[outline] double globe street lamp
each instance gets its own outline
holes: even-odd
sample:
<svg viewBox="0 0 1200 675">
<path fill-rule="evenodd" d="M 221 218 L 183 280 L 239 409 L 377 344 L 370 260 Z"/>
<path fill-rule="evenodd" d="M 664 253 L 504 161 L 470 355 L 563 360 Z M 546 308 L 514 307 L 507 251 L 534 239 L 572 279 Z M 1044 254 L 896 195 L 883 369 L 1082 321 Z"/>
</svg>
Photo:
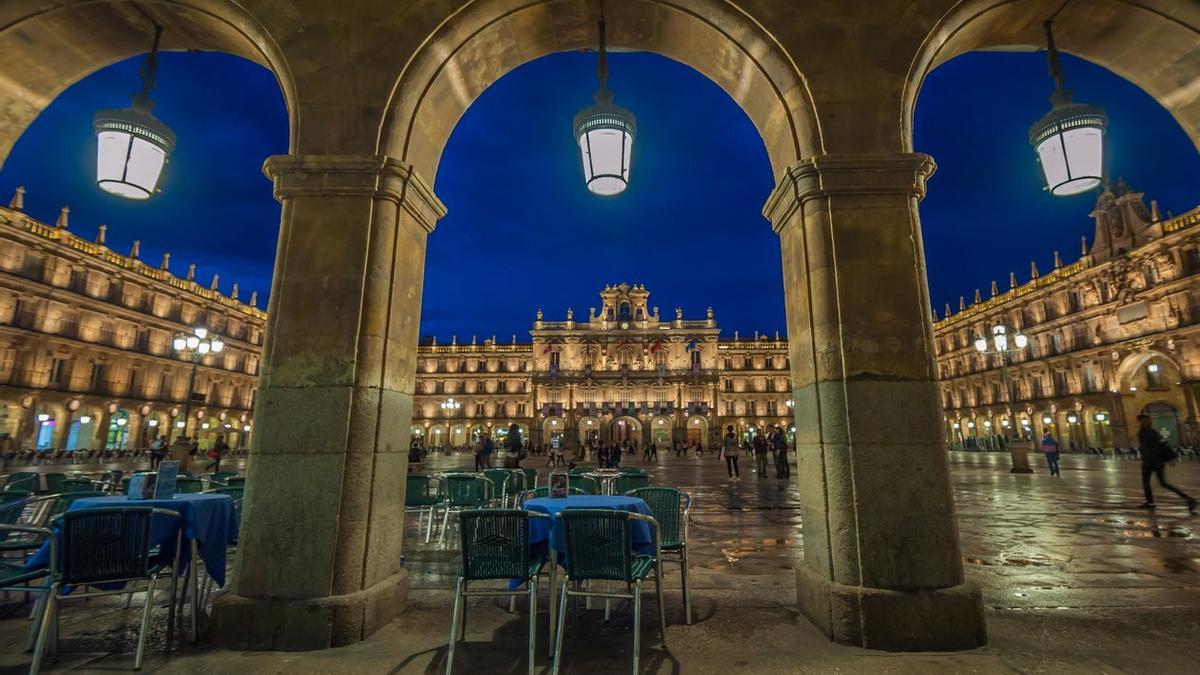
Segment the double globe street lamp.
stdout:
<svg viewBox="0 0 1200 675">
<path fill-rule="evenodd" d="M 219 336 L 202 327 L 196 327 L 191 334 L 185 333 L 180 333 L 176 335 L 173 341 L 174 350 L 179 354 L 190 359 L 192 363 L 185 400 L 185 406 L 183 420 L 176 425 L 180 430 L 180 437 L 185 434 L 187 421 L 190 417 L 190 411 L 195 380 L 199 363 L 209 354 L 218 354 L 222 352 L 225 345 Z"/>
<path fill-rule="evenodd" d="M 995 324 L 991 330 L 991 337 L 979 336 L 974 341 L 975 349 L 982 355 L 995 355 L 1000 357 L 1002 378 L 1006 396 L 1007 420 L 1015 420 L 1014 408 L 1015 395 L 1009 369 L 1014 354 L 1024 350 L 1028 345 L 1028 337 L 1019 331 L 1012 331 L 1010 340 L 1010 329 L 1003 324 Z M 1033 473 L 1029 463 L 1027 448 L 1020 441 L 1008 444 L 1012 463 L 1011 473 Z M 1005 424 L 1006 436 L 1008 430 L 1012 428 L 1010 424 Z"/>
</svg>

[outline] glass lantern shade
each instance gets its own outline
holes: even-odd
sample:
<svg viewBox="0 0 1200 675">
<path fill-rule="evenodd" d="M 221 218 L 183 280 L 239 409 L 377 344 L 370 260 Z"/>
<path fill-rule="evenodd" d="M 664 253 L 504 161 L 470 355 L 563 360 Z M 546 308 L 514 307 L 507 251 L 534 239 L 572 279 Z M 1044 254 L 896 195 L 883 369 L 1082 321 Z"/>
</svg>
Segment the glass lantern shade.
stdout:
<svg viewBox="0 0 1200 675">
<path fill-rule="evenodd" d="M 102 190 L 127 199 L 144 200 L 152 196 L 156 189 L 163 170 L 175 146 L 175 134 L 146 108 L 136 105 L 126 109 L 107 109 L 98 111 L 94 118 L 94 129 L 97 140 L 97 184 Z"/>
<path fill-rule="evenodd" d="M 201 355 L 208 354 L 211 348 L 211 344 L 206 341 L 199 344 L 197 350 Z"/>
<path fill-rule="evenodd" d="M 216 338 L 211 341 L 211 349 L 213 353 L 218 353 L 222 352 L 224 345 L 223 341 L 218 338 Z"/>
<path fill-rule="evenodd" d="M 182 337 L 176 337 L 173 341 L 173 346 L 176 351 L 183 351 L 187 346 L 187 342 L 186 338 Z"/>
<path fill-rule="evenodd" d="M 982 337 L 977 337 L 974 342 L 974 345 L 978 352 L 983 353 L 987 351 L 988 344 L 986 338 Z"/>
<path fill-rule="evenodd" d="M 1028 344 L 1028 338 L 1022 333 L 1018 333 L 1014 339 L 1017 350 L 1025 349 Z"/>
<path fill-rule="evenodd" d="M 185 344 L 188 349 L 195 350 L 199 347 L 200 343 L 200 339 L 195 336 L 190 336 L 185 339 Z"/>
<path fill-rule="evenodd" d="M 632 148 L 636 131 L 636 120 L 630 111 L 615 105 L 603 104 L 586 108 L 576 116 L 574 123 L 574 134 L 580 150 L 586 185 L 589 191 L 600 196 L 611 196 L 619 194 L 628 187 Z"/>
<path fill-rule="evenodd" d="M 1107 121 L 1103 108 L 1080 104 L 1057 105 L 1029 130 L 1029 141 L 1038 157 L 1046 184 L 1046 189 L 1056 196 L 1068 196 L 1082 193 L 1101 185 L 1103 178 L 1103 144 Z"/>
</svg>

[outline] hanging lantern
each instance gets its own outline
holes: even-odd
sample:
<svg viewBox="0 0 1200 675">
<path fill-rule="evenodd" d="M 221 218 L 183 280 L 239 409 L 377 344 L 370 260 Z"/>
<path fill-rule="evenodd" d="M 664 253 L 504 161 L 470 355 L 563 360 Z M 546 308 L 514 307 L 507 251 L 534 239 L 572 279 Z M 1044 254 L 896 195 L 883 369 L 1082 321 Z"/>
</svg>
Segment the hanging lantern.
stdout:
<svg viewBox="0 0 1200 675">
<path fill-rule="evenodd" d="M 164 168 L 175 146 L 175 137 L 173 131 L 150 113 L 154 105 L 149 95 L 155 84 L 158 49 L 162 28 L 156 25 L 151 51 L 142 70 L 143 88 L 142 93 L 134 94 L 131 108 L 98 110 L 94 117 L 94 126 L 97 142 L 97 186 L 104 191 L 127 199 L 144 200 L 153 195 Z"/>
<path fill-rule="evenodd" d="M 1058 52 L 1053 41 L 1052 23 L 1048 20 L 1044 25 L 1047 41 L 1047 48 L 1050 73 L 1055 82 L 1055 90 L 1051 98 L 1052 110 L 1031 127 L 1028 140 L 1036 152 L 1046 183 L 1046 189 L 1056 196 L 1069 196 L 1088 191 L 1100 185 L 1103 180 L 1103 147 L 1107 118 L 1103 108 L 1072 102 L 1071 90 L 1065 88 L 1065 80 Z"/>
<path fill-rule="evenodd" d="M 590 192 L 603 196 L 618 195 L 628 187 L 632 148 L 635 134 L 636 120 L 631 112 L 613 103 L 613 94 L 607 87 L 606 33 L 602 1 L 599 28 L 598 77 L 600 84 L 595 94 L 595 105 L 584 109 L 574 117 L 574 136 L 580 149 L 586 186 Z"/>
</svg>

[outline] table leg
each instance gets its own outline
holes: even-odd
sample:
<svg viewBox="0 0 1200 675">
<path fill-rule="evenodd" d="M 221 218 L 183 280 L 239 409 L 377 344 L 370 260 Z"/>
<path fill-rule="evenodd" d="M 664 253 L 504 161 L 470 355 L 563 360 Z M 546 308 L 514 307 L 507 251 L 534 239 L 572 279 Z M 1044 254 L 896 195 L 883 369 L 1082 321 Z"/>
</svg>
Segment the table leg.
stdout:
<svg viewBox="0 0 1200 675">
<path fill-rule="evenodd" d="M 196 540 L 192 539 L 190 543 L 190 553 L 189 576 L 192 608 L 191 613 L 190 641 L 193 643 L 197 642 L 198 636 L 198 584 L 198 545 Z"/>
<path fill-rule="evenodd" d="M 553 659 L 555 644 L 555 632 L 557 624 L 557 561 L 556 563 L 557 554 L 552 549 L 549 554 L 550 558 L 549 589 L 549 626 L 548 655 Z"/>
</svg>

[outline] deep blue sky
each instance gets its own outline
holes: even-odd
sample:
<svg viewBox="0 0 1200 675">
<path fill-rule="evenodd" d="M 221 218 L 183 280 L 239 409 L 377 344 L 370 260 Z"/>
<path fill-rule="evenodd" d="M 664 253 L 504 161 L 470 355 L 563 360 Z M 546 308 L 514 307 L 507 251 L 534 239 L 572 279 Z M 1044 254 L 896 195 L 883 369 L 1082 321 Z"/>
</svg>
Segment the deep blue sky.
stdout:
<svg viewBox="0 0 1200 675">
<path fill-rule="evenodd" d="M 586 193 L 569 129 L 573 114 L 592 99 L 594 55 L 558 54 L 529 63 L 504 77 L 479 98 L 457 126 L 445 151 L 434 187 L 451 211 L 429 238 L 422 334 L 525 338 L 537 307 L 556 320 L 571 306 L 583 318 L 605 282 L 645 283 L 666 317 L 680 304 L 694 318 L 711 305 L 726 332 L 785 329 L 778 242 L 759 211 L 773 183 L 763 143 L 746 116 L 719 88 L 686 66 L 649 54 L 614 54 L 610 82 L 619 102 L 636 112 L 639 127 L 631 188 L 616 199 L 601 199 Z M 71 230 L 92 237 L 99 222 L 109 224 L 109 246 L 124 253 L 134 238 L 142 240 L 143 259 L 156 264 L 164 248 L 173 251 L 172 269 L 182 275 L 189 261 L 199 263 L 198 280 L 206 284 L 217 271 L 223 292 L 239 280 L 244 300 L 255 289 L 266 302 L 280 214 L 260 165 L 266 156 L 287 151 L 286 111 L 273 76 L 255 64 L 222 54 L 167 54 L 162 57 L 156 113 L 178 133 L 179 145 L 160 194 L 148 202 L 121 201 L 95 189 L 91 115 L 97 107 L 127 106 L 128 93 L 137 88 L 137 59 L 101 70 L 66 91 L 29 127 L 0 172 L 0 194 L 5 200 L 17 184 L 27 185 L 27 212 L 51 223 L 64 203 L 72 206 Z M 1048 270 L 1055 248 L 1074 261 L 1081 233 L 1090 236 L 1093 194 L 1060 200 L 1046 195 L 1025 138 L 1027 126 L 1049 108 L 1044 54 L 979 53 L 958 57 L 930 75 L 917 105 L 916 145 L 940 164 L 921 209 L 933 302 L 937 309 L 996 280 L 1004 287 L 1010 269 L 1026 280 L 1030 258 Z M 1200 202 L 1200 157 L 1173 119 L 1143 92 L 1107 71 L 1077 59 L 1066 58 L 1067 77 L 1079 100 L 1106 106 L 1110 112 L 1109 168 L 1169 210 L 1184 211 Z"/>
</svg>

